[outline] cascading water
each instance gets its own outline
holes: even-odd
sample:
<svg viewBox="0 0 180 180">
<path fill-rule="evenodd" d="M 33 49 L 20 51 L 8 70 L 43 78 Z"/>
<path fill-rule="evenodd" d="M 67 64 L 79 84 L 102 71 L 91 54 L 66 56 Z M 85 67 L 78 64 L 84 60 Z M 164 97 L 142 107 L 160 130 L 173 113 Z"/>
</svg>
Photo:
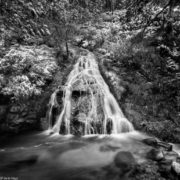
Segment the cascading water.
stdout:
<svg viewBox="0 0 180 180">
<path fill-rule="evenodd" d="M 49 108 L 48 114 L 49 124 L 49 129 L 53 128 L 52 127 L 52 111 L 54 106 L 58 105 L 56 97 L 58 90 L 56 90 L 56 92 L 55 90 L 51 96 L 49 104 L 50 107 Z"/>
<path fill-rule="evenodd" d="M 73 69 L 69 75 L 63 91 L 63 107 L 53 126 L 51 121 L 52 117 L 52 110 L 53 106 L 57 103 L 56 97 L 58 90 L 53 93 L 50 101 L 49 120 L 49 129 L 55 133 L 62 133 L 62 128 L 64 134 L 73 134 L 73 121 L 79 131 L 83 131 L 80 133 L 85 135 L 90 134 L 100 134 L 115 133 L 128 132 L 134 130 L 132 124 L 126 119 L 121 110 L 116 100 L 109 90 L 109 88 L 102 77 L 99 71 L 98 65 L 96 61 L 95 56 L 89 52 L 80 56 L 75 65 Z M 77 121 L 73 120 L 72 114 L 75 102 L 76 100 L 76 107 L 78 107 L 78 115 L 76 120 Z M 76 94 L 75 98 L 73 99 L 74 95 L 72 94 Z M 77 91 L 79 93 L 77 98 Z"/>
</svg>

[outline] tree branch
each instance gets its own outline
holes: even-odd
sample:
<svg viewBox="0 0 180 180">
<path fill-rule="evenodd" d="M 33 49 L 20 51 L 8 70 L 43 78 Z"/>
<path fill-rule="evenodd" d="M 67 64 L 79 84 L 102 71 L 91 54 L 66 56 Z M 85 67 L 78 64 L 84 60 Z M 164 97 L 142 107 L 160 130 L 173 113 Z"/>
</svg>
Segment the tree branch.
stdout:
<svg viewBox="0 0 180 180">
<path fill-rule="evenodd" d="M 171 0 L 169 0 L 169 1 L 163 8 L 160 12 L 156 14 L 154 18 L 149 21 L 145 26 L 142 32 L 143 35 L 147 27 L 151 25 L 156 18 L 163 12 L 164 12 L 165 9 L 169 6 L 170 6 L 171 2 Z"/>
</svg>

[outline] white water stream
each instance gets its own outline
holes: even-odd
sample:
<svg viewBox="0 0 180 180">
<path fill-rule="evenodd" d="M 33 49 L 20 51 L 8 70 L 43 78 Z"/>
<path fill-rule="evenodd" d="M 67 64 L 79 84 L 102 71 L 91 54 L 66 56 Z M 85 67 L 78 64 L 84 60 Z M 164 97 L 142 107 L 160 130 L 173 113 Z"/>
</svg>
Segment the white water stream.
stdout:
<svg viewBox="0 0 180 180">
<path fill-rule="evenodd" d="M 99 105 L 103 106 L 102 107 L 101 114 L 103 114 L 103 119 L 100 123 L 102 127 L 100 128 L 102 129 L 101 134 L 107 134 L 107 124 L 110 120 L 112 124 L 112 130 L 111 132 L 115 134 L 123 132 L 129 132 L 134 130 L 133 125 L 126 119 L 121 110 L 116 100 L 110 91 L 109 88 L 102 77 L 99 70 L 97 62 L 95 56 L 89 52 L 84 55 L 81 55 L 75 64 L 73 69 L 69 75 L 63 91 L 63 107 L 61 112 L 57 118 L 55 123 L 52 127 L 52 123 L 50 121 L 49 129 L 55 133 L 59 133 L 61 129 L 63 122 L 64 124 L 66 134 L 72 134 L 70 125 L 71 123 L 72 99 L 72 93 L 74 88 L 76 88 L 76 84 L 81 84 L 81 91 L 86 91 L 89 95 L 88 103 L 90 104 L 88 111 L 85 116 L 83 120 L 84 126 L 83 133 L 84 135 L 91 134 L 96 134 L 98 133 L 91 123 L 98 124 L 100 120 L 99 121 L 97 110 Z M 49 119 L 51 119 L 52 113 L 52 109 L 55 104 L 57 104 L 56 95 L 58 91 L 56 90 L 52 95 L 50 102 Z"/>
</svg>

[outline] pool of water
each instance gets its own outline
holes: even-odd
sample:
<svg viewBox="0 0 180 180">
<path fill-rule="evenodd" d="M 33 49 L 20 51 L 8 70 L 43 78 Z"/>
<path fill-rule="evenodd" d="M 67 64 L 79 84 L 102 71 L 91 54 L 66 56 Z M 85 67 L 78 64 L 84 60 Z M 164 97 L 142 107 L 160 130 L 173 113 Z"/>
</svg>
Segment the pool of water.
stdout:
<svg viewBox="0 0 180 180">
<path fill-rule="evenodd" d="M 86 180 L 107 179 L 106 174 L 105 167 L 111 164 L 114 160 L 114 156 L 120 151 L 128 151 L 132 153 L 138 163 L 146 161 L 145 155 L 152 148 L 142 143 L 142 139 L 147 138 L 147 136 L 136 131 L 128 133 L 124 133 L 117 135 L 92 135 L 80 137 L 69 135 L 64 136 L 56 134 L 49 135 L 48 132 L 28 134 L 15 137 L 10 137 L 2 139 L 0 145 L 0 177 L 7 177 L 16 178 L 22 180 L 31 180 L 29 179 L 38 180 L 54 180 L 58 179 L 63 180 L 79 180 L 81 179 Z"/>
</svg>

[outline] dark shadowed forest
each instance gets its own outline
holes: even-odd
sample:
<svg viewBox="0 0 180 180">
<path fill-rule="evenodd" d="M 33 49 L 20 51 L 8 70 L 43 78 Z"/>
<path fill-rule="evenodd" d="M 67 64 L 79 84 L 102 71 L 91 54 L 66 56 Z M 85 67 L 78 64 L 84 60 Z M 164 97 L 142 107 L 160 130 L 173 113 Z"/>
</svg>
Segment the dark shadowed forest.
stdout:
<svg viewBox="0 0 180 180">
<path fill-rule="evenodd" d="M 7 178 L 19 180 L 43 179 L 80 180 L 116 180 L 120 179 L 145 180 L 175 180 L 180 178 L 180 0 L 38 0 L 0 0 L 0 147 L 0 156 L 2 160 L 2 166 L 0 163 L 0 179 L 4 180 Z M 83 136 L 96 135 L 107 135 L 108 137 L 83 140 Z M 31 152 L 26 150 L 18 151 L 19 146 L 32 148 Z M 48 132 L 45 137 L 36 137 L 35 133 Z M 60 138 L 50 139 L 55 133 L 61 134 Z M 73 135 L 73 139 L 64 140 L 67 135 Z M 119 136 L 118 140 L 111 137 L 111 133 Z M 32 149 L 40 144 L 41 147 L 37 150 Z M 64 141 L 68 141 L 67 145 L 63 145 Z M 43 174 L 44 168 L 49 170 Z M 114 162 L 110 161 L 112 155 Z M 96 153 L 96 147 L 100 149 Z M 29 170 L 33 174 L 28 174 Z"/>
</svg>

